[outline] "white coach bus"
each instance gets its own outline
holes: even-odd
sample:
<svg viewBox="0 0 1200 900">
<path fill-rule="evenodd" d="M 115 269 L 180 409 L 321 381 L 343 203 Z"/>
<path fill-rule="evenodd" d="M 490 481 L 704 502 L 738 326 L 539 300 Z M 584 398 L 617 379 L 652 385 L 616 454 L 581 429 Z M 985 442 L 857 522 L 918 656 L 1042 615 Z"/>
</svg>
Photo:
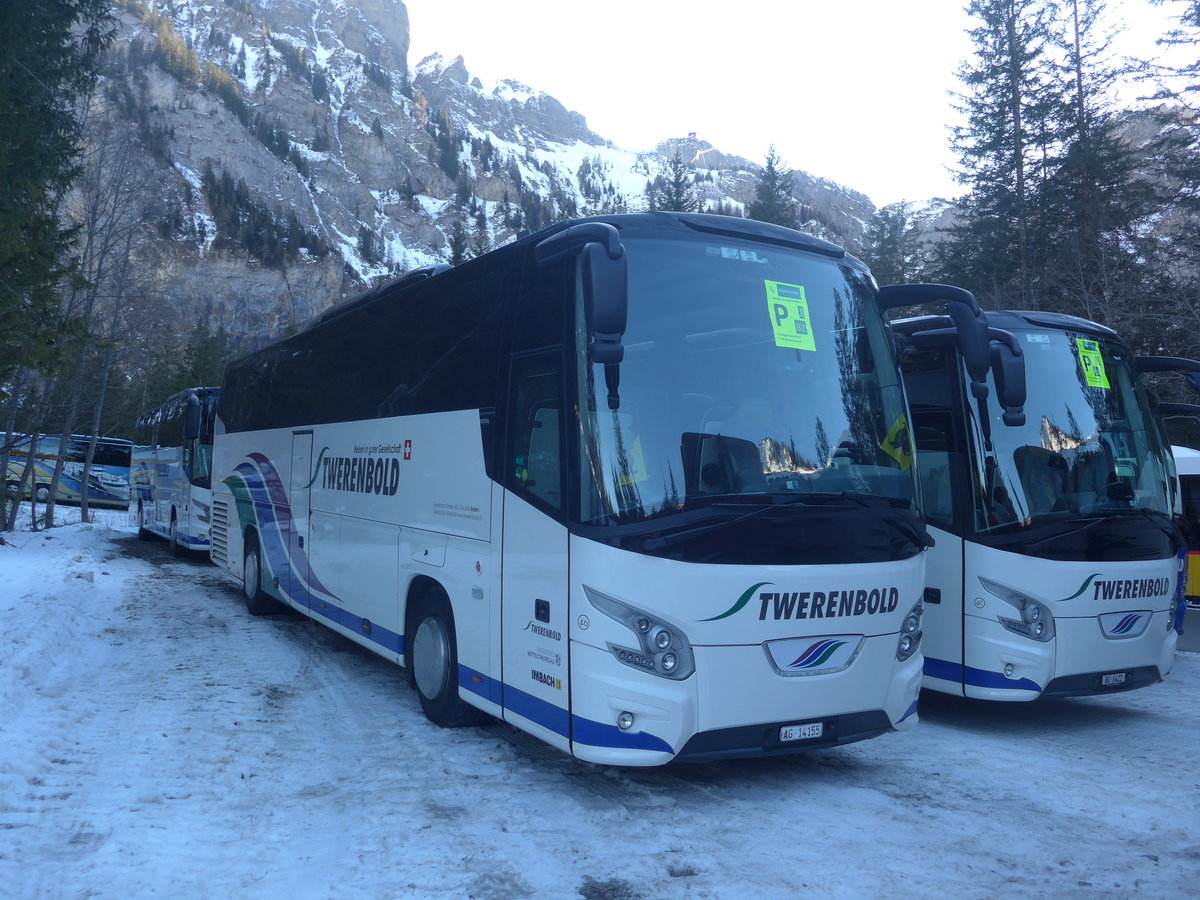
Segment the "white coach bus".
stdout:
<svg viewBox="0 0 1200 900">
<path fill-rule="evenodd" d="M 332 309 L 300 333 L 228 365 L 222 387 L 216 434 L 212 558 L 241 579 L 252 614 L 286 604 L 407 668 L 425 713 L 435 723 L 455 726 L 484 710 L 586 761 L 631 765 L 782 753 L 861 740 L 914 724 L 921 669 L 921 600 L 928 535 L 918 515 L 901 380 L 871 278 L 861 264 L 831 244 L 787 229 L 726 217 L 655 213 L 562 223 L 447 271 L 417 271 Z"/>
<path fill-rule="evenodd" d="M 137 421 L 137 444 L 133 451 L 131 478 L 131 504 L 136 504 L 139 537 L 145 540 L 156 534 L 168 540 L 172 554 L 179 555 L 188 550 L 200 552 L 209 550 L 209 540 L 214 420 L 219 389 L 215 387 L 195 387 L 174 394 L 157 407 L 142 414 Z"/>
<path fill-rule="evenodd" d="M 1173 522 L 1174 470 L 1161 422 L 1137 372 L 1197 366 L 1186 360 L 1135 357 L 1112 330 L 1090 321 L 1049 312 L 986 312 L 992 336 L 1007 336 L 1021 352 L 1004 363 L 997 351 L 978 374 L 993 393 L 1006 380 L 1022 382 L 1016 393 L 1026 391 L 1023 417 L 972 397 L 969 367 L 954 343 L 955 324 L 940 315 L 894 321 L 920 469 L 925 517 L 937 544 L 928 555 L 924 650 L 926 688 L 973 698 L 1011 701 L 1123 691 L 1157 683 L 1170 671 L 1178 637 L 1174 629 L 1181 537 Z"/>
</svg>

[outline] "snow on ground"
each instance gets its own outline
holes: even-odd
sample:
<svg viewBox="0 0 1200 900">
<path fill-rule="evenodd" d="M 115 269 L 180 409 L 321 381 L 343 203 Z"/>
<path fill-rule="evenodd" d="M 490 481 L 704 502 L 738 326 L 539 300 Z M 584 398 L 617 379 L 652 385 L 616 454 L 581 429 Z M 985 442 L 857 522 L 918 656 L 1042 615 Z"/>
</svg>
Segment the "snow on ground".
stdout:
<svg viewBox="0 0 1200 900">
<path fill-rule="evenodd" d="M 790 758 L 622 770 L 580 763 L 500 723 L 448 732 L 425 721 L 400 669 L 298 615 L 253 619 L 243 609 L 236 585 L 201 559 L 172 560 L 162 542 L 140 543 L 126 513 L 100 523 L 9 535 L 0 561 L 0 896 L 19 898 L 237 897 L 242 898 L 651 898 L 997 896 L 1064 897 L 1193 897 L 1199 867 L 1200 654 L 1180 653 L 1169 681 L 1138 692 L 1033 705 L 984 705 L 925 695 L 917 730 Z"/>
</svg>

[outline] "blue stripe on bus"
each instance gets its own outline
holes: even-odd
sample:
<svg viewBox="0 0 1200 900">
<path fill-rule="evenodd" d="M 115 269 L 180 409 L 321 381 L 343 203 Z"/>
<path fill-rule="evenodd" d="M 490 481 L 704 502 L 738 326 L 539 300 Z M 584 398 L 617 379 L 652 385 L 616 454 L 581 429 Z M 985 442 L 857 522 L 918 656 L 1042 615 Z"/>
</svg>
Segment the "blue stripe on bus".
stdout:
<svg viewBox="0 0 1200 900">
<path fill-rule="evenodd" d="M 914 714 L 918 712 L 918 700 L 914 700 L 911 705 L 901 718 L 900 721 L 902 722 Z"/>
<path fill-rule="evenodd" d="M 644 732 L 640 733 L 623 732 L 614 725 L 605 724 L 572 715 L 573 737 L 575 742 L 593 746 L 626 749 L 642 749 L 674 754 L 673 750 L 666 742 L 655 736 Z"/>
<path fill-rule="evenodd" d="M 506 709 L 534 722 L 558 734 L 568 738 L 569 714 L 567 710 L 506 684 L 502 684 L 504 703 Z"/>
<path fill-rule="evenodd" d="M 565 709 L 489 677 L 460 663 L 459 668 L 459 686 L 492 701 L 523 717 L 575 742 L 600 747 L 626 749 L 644 749 L 674 754 L 673 749 L 666 742 L 651 734 L 622 732 L 614 725 L 608 725 L 568 713 Z M 572 730 L 568 734 L 568 721 Z M 505 702 L 501 703 L 501 691 Z"/>
<path fill-rule="evenodd" d="M 1023 677 L 1015 679 L 1009 678 L 999 673 L 925 656 L 923 673 L 927 676 L 962 684 L 995 689 L 1042 691 L 1042 687 L 1031 680 Z"/>
<path fill-rule="evenodd" d="M 502 685 L 499 681 L 460 663 L 458 677 L 460 686 L 498 705 L 502 705 Z"/>
</svg>

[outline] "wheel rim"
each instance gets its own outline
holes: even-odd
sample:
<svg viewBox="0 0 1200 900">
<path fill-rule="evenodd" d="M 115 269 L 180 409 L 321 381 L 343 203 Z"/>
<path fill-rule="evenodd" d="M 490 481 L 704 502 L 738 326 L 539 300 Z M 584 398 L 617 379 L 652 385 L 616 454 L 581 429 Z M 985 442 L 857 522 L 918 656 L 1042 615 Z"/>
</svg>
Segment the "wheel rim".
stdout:
<svg viewBox="0 0 1200 900">
<path fill-rule="evenodd" d="M 35 492 L 35 496 L 38 501 L 44 503 L 49 499 L 49 489 L 40 485 Z"/>
<path fill-rule="evenodd" d="M 253 552 L 246 553 L 244 564 L 244 595 L 248 598 L 253 598 L 256 594 L 259 581 L 258 559 L 257 554 Z"/>
<path fill-rule="evenodd" d="M 418 688 L 427 699 L 437 699 L 443 691 L 446 683 L 449 665 L 449 641 L 443 622 L 437 617 L 428 617 L 422 621 L 416 632 L 413 649 L 414 663 L 414 675 Z"/>
</svg>

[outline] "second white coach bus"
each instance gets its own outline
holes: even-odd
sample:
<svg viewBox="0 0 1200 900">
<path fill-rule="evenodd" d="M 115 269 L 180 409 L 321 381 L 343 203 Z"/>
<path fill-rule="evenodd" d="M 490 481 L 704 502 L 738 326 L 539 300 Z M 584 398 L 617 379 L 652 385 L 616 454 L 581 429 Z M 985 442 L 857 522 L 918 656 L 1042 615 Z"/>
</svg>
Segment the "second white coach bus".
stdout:
<svg viewBox="0 0 1200 900">
<path fill-rule="evenodd" d="M 136 504 L 139 537 L 146 539 L 158 534 L 168 540 L 172 554 L 179 555 L 188 550 L 202 552 L 209 548 L 213 433 L 218 387 L 195 387 L 174 394 L 157 407 L 142 414 L 137 421 L 137 442 L 133 455 L 131 503 Z"/>
<path fill-rule="evenodd" d="M 992 311 L 985 316 L 993 335 L 1006 335 L 1019 348 L 1021 365 L 1004 366 L 997 357 L 978 374 L 993 394 L 1005 379 L 1022 381 L 1026 395 L 1022 417 L 973 396 L 969 368 L 955 344 L 955 324 L 942 315 L 895 321 L 923 489 L 924 512 L 937 544 L 929 553 L 924 647 L 926 688 L 978 699 L 1013 701 L 1125 691 L 1156 683 L 1170 672 L 1177 641 L 1175 627 L 1181 536 L 1173 523 L 1174 469 L 1162 424 L 1137 372 L 1198 366 L 1190 361 L 1135 357 L 1110 328 L 1075 317 L 1045 312 Z"/>
<path fill-rule="evenodd" d="M 856 741 L 914 724 L 921 671 L 920 642 L 926 532 L 918 513 L 903 393 L 892 345 L 867 271 L 838 247 L 791 230 L 733 218 L 659 213 L 565 222 L 447 271 L 416 272 L 332 309 L 300 333 L 229 365 L 222 385 L 215 449 L 212 558 L 242 580 L 250 612 L 263 614 L 282 602 L 407 668 L 426 716 L 452 726 L 484 710 L 584 760 L 628 765 L 783 753 Z"/>
</svg>

